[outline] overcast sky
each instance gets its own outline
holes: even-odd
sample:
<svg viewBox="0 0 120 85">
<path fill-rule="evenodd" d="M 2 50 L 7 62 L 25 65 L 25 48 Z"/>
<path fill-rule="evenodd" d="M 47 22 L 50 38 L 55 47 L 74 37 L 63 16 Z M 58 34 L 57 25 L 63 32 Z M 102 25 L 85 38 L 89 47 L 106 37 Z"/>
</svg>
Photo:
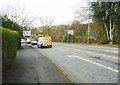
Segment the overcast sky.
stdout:
<svg viewBox="0 0 120 85">
<path fill-rule="evenodd" d="M 54 19 L 54 24 L 67 24 L 71 22 L 74 18 L 74 13 L 75 9 L 82 6 L 87 5 L 86 2 L 87 4 L 88 0 L 0 0 L 0 4 L 1 8 L 5 7 L 9 5 L 13 6 L 11 5 L 17 6 L 23 8 L 24 6 L 25 12 L 28 16 L 34 16 L 39 18 L 42 17 L 48 17 Z M 34 26 L 38 26 L 41 25 L 39 21 L 37 21 Z"/>
</svg>

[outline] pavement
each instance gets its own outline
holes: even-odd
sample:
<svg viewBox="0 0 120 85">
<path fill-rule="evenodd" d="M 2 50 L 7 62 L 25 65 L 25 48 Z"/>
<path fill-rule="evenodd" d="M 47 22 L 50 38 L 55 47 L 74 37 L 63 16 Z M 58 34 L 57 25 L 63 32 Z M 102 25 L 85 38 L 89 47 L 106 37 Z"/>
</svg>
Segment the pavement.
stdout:
<svg viewBox="0 0 120 85">
<path fill-rule="evenodd" d="M 10 70 L 7 80 L 6 79 L 5 83 L 70 83 L 65 80 L 65 78 L 66 76 L 64 74 L 61 74 L 57 67 L 45 56 L 39 52 L 34 48 L 33 48 L 29 45 L 22 45 L 22 49 L 18 51 L 18 54 L 15 62 L 12 68 L 12 70 Z M 64 77 L 62 76 L 64 75 Z"/>
</svg>

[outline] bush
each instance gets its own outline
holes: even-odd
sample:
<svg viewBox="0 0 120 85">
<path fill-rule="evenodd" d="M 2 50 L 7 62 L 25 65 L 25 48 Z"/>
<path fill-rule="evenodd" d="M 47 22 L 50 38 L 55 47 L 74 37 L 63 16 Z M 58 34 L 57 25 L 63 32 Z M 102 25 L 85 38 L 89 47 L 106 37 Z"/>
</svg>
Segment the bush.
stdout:
<svg viewBox="0 0 120 85">
<path fill-rule="evenodd" d="M 21 45 L 21 40 L 22 30 L 21 29 L 22 27 L 18 24 L 12 20 L 6 17 L 2 16 L 0 16 L 0 17 L 2 20 L 2 27 L 8 29 L 13 30 L 18 32 L 19 38 L 19 42 L 18 49 L 20 49 Z"/>
<path fill-rule="evenodd" d="M 15 60 L 18 46 L 19 36 L 18 38 L 18 33 L 16 31 L 12 31 L 8 29 L 0 27 L 0 31 L 2 31 L 2 68 L 3 74 L 4 76 L 2 77 L 6 76 L 6 73 L 9 68 L 13 63 Z"/>
<path fill-rule="evenodd" d="M 96 39 L 91 37 L 90 39 L 89 37 L 89 42 L 92 43 L 97 43 Z"/>
<path fill-rule="evenodd" d="M 106 39 L 108 38 L 102 37 L 98 40 L 98 44 L 108 44 L 110 42 Z"/>
<path fill-rule="evenodd" d="M 74 42 L 79 43 L 87 43 L 87 38 L 86 37 L 76 36 L 74 38 Z"/>
</svg>

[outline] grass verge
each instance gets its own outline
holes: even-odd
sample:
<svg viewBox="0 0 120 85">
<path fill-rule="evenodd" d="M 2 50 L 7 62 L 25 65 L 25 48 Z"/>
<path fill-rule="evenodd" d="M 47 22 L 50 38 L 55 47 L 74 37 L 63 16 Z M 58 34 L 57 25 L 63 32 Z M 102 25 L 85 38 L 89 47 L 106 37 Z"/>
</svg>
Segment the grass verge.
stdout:
<svg viewBox="0 0 120 85">
<path fill-rule="evenodd" d="M 52 64 L 54 69 L 55 69 L 55 71 L 59 73 L 62 78 L 65 82 L 66 83 L 71 83 L 71 84 L 72 85 L 73 82 L 74 84 L 74 82 L 69 79 L 62 71 L 62 70 L 59 69 L 56 65 Z"/>
</svg>

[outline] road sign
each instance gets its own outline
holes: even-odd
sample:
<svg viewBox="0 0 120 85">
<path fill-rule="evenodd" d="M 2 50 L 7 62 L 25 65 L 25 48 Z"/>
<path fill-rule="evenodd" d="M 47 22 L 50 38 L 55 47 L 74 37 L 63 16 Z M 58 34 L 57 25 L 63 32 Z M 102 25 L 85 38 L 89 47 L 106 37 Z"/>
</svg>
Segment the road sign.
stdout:
<svg viewBox="0 0 120 85">
<path fill-rule="evenodd" d="M 23 31 L 23 36 L 31 36 L 31 31 Z"/>
<path fill-rule="evenodd" d="M 73 35 L 74 33 L 74 31 L 72 30 L 68 30 L 68 34 L 69 34 Z"/>
</svg>

